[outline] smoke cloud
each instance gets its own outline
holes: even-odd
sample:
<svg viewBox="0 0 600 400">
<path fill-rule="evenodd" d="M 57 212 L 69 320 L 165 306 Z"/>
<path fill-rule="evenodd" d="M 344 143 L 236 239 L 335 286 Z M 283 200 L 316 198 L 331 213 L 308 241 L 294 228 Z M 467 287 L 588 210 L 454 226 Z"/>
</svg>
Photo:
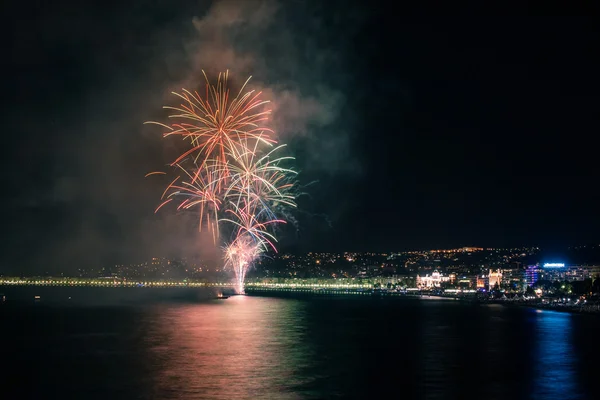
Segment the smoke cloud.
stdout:
<svg viewBox="0 0 600 400">
<path fill-rule="evenodd" d="M 186 46 L 191 64 L 190 74 L 182 83 L 182 87 L 196 87 L 203 84 L 202 70 L 207 71 L 214 80 L 218 73 L 229 69 L 235 79 L 244 80 L 249 76 L 253 77 L 250 83 L 250 88 L 263 92 L 263 98 L 269 100 L 272 117 L 269 124 L 275 131 L 278 138 L 284 142 L 296 141 L 317 142 L 307 154 L 306 167 L 326 174 L 356 168 L 348 159 L 349 145 L 347 133 L 333 130 L 345 100 L 342 90 L 328 85 L 327 76 L 339 61 L 340 56 L 335 51 L 317 47 L 325 26 L 319 26 L 319 21 L 313 17 L 310 22 L 317 27 L 311 36 L 300 31 L 301 24 L 295 25 L 289 21 L 289 14 L 295 11 L 288 3 L 271 0 L 223 0 L 214 2 L 205 15 L 194 17 L 192 21 L 197 35 Z M 316 150 L 321 147 L 326 153 Z"/>
</svg>

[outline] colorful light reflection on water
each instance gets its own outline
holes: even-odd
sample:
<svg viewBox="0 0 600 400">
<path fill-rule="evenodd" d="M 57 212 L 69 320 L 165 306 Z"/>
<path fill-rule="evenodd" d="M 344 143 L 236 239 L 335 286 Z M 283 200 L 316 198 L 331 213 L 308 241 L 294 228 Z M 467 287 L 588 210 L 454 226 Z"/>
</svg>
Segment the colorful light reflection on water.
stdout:
<svg viewBox="0 0 600 400">
<path fill-rule="evenodd" d="M 536 346 L 535 357 L 535 371 L 532 398 L 537 399 L 581 399 L 585 398 L 580 391 L 576 376 L 577 372 L 577 353 L 573 345 L 572 334 L 572 326 L 573 318 L 580 318 L 581 316 L 558 312 L 536 310 L 535 321 L 536 334 L 535 339 Z"/>
<path fill-rule="evenodd" d="M 600 323 L 598 316 L 575 315 L 500 306 L 481 306 L 453 301 L 428 301 L 375 298 L 264 298 L 241 296 L 212 300 L 195 295 L 170 300 L 158 298 L 164 290 L 90 289 L 86 291 L 56 288 L 42 293 L 43 302 L 20 307 L 10 305 L 18 296 L 17 287 L 5 290 L 8 301 L 0 306 L 0 341 L 9 345 L 0 347 L 0 358 L 5 368 L 0 376 L 0 385 L 6 393 L 20 392 L 23 398 L 45 399 L 58 392 L 64 398 L 107 399 L 159 399 L 350 398 L 503 399 L 569 399 L 594 398 L 597 388 L 597 376 L 594 368 L 600 356 L 597 340 Z M 62 304 L 48 302 L 53 296 L 74 299 Z M 40 293 L 37 288 L 23 292 L 27 300 Z M 144 301 L 124 301 L 126 297 L 145 294 Z M 91 303 L 86 303 L 76 294 L 89 296 Z M 117 306 L 115 297 L 119 292 L 123 296 Z"/>
</svg>

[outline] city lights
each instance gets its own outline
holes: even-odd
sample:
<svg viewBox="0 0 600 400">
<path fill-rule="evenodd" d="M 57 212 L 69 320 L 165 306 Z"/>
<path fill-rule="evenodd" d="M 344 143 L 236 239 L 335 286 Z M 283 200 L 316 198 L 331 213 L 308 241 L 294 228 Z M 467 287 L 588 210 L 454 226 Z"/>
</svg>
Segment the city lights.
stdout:
<svg viewBox="0 0 600 400">
<path fill-rule="evenodd" d="M 543 268 L 564 268 L 565 266 L 565 264 L 563 263 L 544 263 L 543 266 Z"/>
</svg>

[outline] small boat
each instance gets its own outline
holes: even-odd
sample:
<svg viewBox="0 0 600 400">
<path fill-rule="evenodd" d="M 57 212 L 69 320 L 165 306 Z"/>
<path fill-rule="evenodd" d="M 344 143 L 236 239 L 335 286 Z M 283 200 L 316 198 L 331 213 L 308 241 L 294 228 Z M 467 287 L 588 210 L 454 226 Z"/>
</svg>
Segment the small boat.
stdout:
<svg viewBox="0 0 600 400">
<path fill-rule="evenodd" d="M 221 293 L 217 295 L 216 299 L 226 299 L 230 297 L 228 296 L 226 296 Z"/>
</svg>

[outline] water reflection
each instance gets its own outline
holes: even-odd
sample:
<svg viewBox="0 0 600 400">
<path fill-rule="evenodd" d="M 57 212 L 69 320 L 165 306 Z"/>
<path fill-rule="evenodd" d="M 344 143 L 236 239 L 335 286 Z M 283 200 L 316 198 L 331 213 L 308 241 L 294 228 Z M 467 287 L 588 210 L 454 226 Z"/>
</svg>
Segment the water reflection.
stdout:
<svg viewBox="0 0 600 400">
<path fill-rule="evenodd" d="M 457 353 L 457 344 L 458 336 L 453 318 L 448 318 L 448 308 L 440 308 L 437 303 L 426 303 L 422 304 L 423 317 L 421 327 L 421 348 L 422 355 L 420 359 L 421 373 L 421 391 L 426 399 L 440 399 L 451 398 L 452 394 L 448 389 L 452 387 L 453 376 L 452 372 L 459 369 L 460 354 Z"/>
<path fill-rule="evenodd" d="M 486 321 L 485 328 L 480 332 L 482 341 L 479 350 L 481 361 L 480 367 L 481 369 L 482 381 L 486 383 L 480 390 L 490 399 L 498 399 L 510 396 L 514 397 L 517 392 L 511 376 L 514 368 L 512 362 L 514 347 L 512 346 L 508 323 L 507 310 L 503 305 L 489 305 L 486 309 Z M 500 376 L 504 376 L 503 380 L 494 379 L 495 376 Z"/>
<path fill-rule="evenodd" d="M 303 303 L 297 301 L 250 298 L 242 296 L 234 296 L 224 302 L 164 308 L 159 320 L 146 338 L 158 376 L 154 380 L 154 395 L 158 398 L 213 398 L 218 399 L 267 398 L 297 398 L 291 393 L 292 388 L 300 384 L 298 368 L 302 368 L 310 354 L 301 344 L 305 332 L 297 328 L 304 316 Z"/>
<path fill-rule="evenodd" d="M 460 399 L 481 396 L 489 399 L 524 398 L 520 395 L 527 390 L 526 382 L 531 382 L 532 356 L 530 350 L 533 339 L 524 325 L 523 318 L 525 314 L 523 309 L 511 309 L 498 305 L 482 306 L 438 302 L 440 303 L 422 303 L 420 325 L 420 349 L 412 347 L 417 352 L 420 362 L 420 380 L 419 391 L 423 398 L 434 399 Z"/>
<path fill-rule="evenodd" d="M 339 398 L 376 399 L 380 398 L 517 399 L 556 399 L 585 398 L 580 394 L 586 390 L 591 398 L 598 398 L 596 365 L 600 355 L 597 339 L 600 322 L 598 317 L 533 311 L 529 309 L 471 305 L 459 302 L 442 302 L 384 298 L 314 298 L 307 300 L 235 296 L 225 300 L 215 300 L 204 304 L 172 301 L 155 305 L 107 307 L 1 306 L 0 313 L 0 355 L 4 369 L 0 375 L 1 393 L 21 392 L 20 398 L 42 399 L 50 397 L 96 399 L 307 398 L 324 399 Z"/>
<path fill-rule="evenodd" d="M 577 399 L 584 398 L 576 381 L 576 362 L 574 350 L 572 344 L 572 314 L 537 310 L 535 320 L 537 352 L 535 356 L 536 364 L 532 398 L 537 399 Z"/>
</svg>

